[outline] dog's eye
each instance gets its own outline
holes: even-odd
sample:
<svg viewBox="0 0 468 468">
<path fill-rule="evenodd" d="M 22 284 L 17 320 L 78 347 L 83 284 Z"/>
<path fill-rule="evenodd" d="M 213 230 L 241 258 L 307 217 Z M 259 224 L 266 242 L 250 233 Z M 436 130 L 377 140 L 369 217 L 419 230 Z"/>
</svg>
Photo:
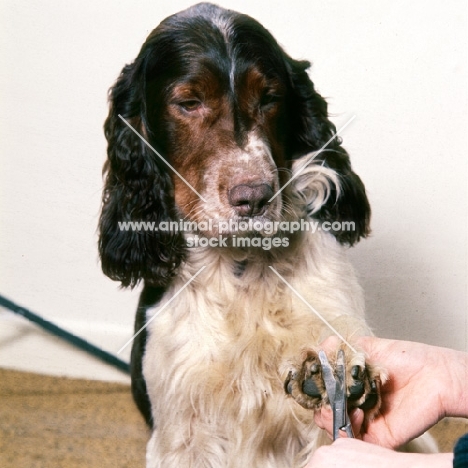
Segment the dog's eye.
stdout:
<svg viewBox="0 0 468 468">
<path fill-rule="evenodd" d="M 273 106 L 278 103 L 281 99 L 281 96 L 271 91 L 267 91 L 265 92 L 264 92 L 260 100 L 260 107 L 264 108 L 268 108 Z"/>
<path fill-rule="evenodd" d="M 201 108 L 202 104 L 199 100 L 193 99 L 189 99 L 191 100 L 187 100 L 180 102 L 179 101 L 179 106 L 183 109 L 188 112 L 193 112 L 198 110 Z"/>
</svg>

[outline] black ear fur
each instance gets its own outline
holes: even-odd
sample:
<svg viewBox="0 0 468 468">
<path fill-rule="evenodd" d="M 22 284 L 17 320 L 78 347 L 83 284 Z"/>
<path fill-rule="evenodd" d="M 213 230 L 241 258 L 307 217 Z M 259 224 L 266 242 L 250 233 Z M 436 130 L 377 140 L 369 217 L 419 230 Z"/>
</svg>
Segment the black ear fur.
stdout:
<svg viewBox="0 0 468 468">
<path fill-rule="evenodd" d="M 103 202 L 99 225 L 99 250 L 103 272 L 112 279 L 121 282 L 122 286 L 134 287 L 141 279 L 148 284 L 164 285 L 172 277 L 183 258 L 183 244 L 181 234 L 174 232 L 120 230 L 118 223 L 128 221 L 154 221 L 156 226 L 161 221 L 176 220 L 172 181 L 164 164 L 158 157 L 121 119 L 119 114 L 146 138 L 149 133 L 145 108 L 145 57 L 141 54 L 134 63 L 125 67 L 116 83 L 110 91 L 110 111 L 104 126 L 105 133 L 108 143 L 108 158 L 104 166 L 105 184 L 103 195 Z"/>
<path fill-rule="evenodd" d="M 352 170 L 349 157 L 345 149 L 341 145 L 341 139 L 337 137 L 327 145 L 326 149 L 316 159 L 316 163 L 323 163 L 336 171 L 339 176 L 341 184 L 339 198 L 331 196 L 323 207 L 316 215 L 320 220 L 333 222 L 337 221 L 342 222 L 351 221 L 355 222 L 355 230 L 331 231 L 340 243 L 351 245 L 370 234 L 370 220 L 371 212 L 364 185 L 361 180 Z M 310 62 L 288 59 L 288 67 L 294 95 L 291 101 L 290 115 L 292 116 L 291 123 L 291 140 L 290 144 L 293 151 L 293 160 L 310 152 L 320 150 L 336 132 L 335 126 L 328 118 L 327 102 L 316 91 L 306 71 L 310 66 Z"/>
</svg>

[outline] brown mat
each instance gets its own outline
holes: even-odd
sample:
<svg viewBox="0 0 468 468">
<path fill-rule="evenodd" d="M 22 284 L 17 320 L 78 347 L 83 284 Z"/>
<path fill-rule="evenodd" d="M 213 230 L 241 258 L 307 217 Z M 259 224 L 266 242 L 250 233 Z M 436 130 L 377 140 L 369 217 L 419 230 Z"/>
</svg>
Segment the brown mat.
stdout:
<svg viewBox="0 0 468 468">
<path fill-rule="evenodd" d="M 104 382 L 59 378 L 0 369 L 0 467 L 5 468 L 73 468 L 78 467 L 95 468 L 145 468 L 145 446 L 149 434 L 141 417 L 133 403 L 128 386 Z M 433 432 L 439 442 L 441 451 L 451 451 L 457 438 L 468 430 L 466 421 L 459 419 L 446 419 L 437 425 Z"/>
<path fill-rule="evenodd" d="M 145 447 L 148 435 L 144 422 L 133 403 L 128 386 L 104 382 L 59 378 L 4 370 L 0 368 L 0 467 L 5 468 L 56 468 L 84 468 L 114 468 L 127 467 L 143 468 L 145 464 Z"/>
</svg>

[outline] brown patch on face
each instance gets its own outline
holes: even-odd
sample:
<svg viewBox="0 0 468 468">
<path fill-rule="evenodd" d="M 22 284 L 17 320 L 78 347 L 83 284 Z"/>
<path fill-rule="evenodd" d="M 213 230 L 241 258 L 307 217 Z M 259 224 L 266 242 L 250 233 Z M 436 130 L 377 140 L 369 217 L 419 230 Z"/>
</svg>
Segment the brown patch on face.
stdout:
<svg viewBox="0 0 468 468">
<path fill-rule="evenodd" d="M 282 94 L 282 87 L 278 80 L 267 78 L 256 66 L 251 66 L 237 78 L 236 87 L 237 85 L 237 102 L 241 113 L 248 115 L 251 119 L 261 123 L 265 120 L 266 114 L 276 114 L 278 110 L 278 101 Z M 274 97 L 278 98 L 275 101 Z"/>
<path fill-rule="evenodd" d="M 281 81 L 277 78 L 268 77 L 256 66 L 250 66 L 238 79 L 238 97 L 237 102 L 242 114 L 247 115 L 250 121 L 250 126 L 254 126 L 258 128 L 270 147 L 277 168 L 286 168 L 284 149 L 284 143 L 281 138 L 282 134 L 281 123 L 281 118 L 284 108 L 284 97 L 286 93 L 285 87 Z M 281 171 L 280 174 L 281 185 L 287 181 L 286 171 Z"/>
<path fill-rule="evenodd" d="M 172 131 L 170 153 L 171 164 L 184 179 L 199 193 L 205 198 L 206 186 L 206 177 L 212 173 L 214 162 L 219 156 L 222 151 L 226 151 L 234 146 L 233 135 L 233 122 L 231 106 L 228 97 L 228 89 L 227 84 L 223 84 L 216 75 L 207 71 L 196 78 L 185 82 L 176 83 L 170 92 L 166 113 L 166 117 Z M 194 191 L 175 174 L 173 175 L 176 203 L 184 216 L 196 221 L 202 221 L 200 206 L 203 202 Z"/>
<path fill-rule="evenodd" d="M 177 174 L 173 174 L 176 203 L 183 217 L 198 222 L 211 218 L 229 219 L 237 214 L 229 202 L 228 193 L 236 183 L 270 184 L 276 192 L 282 174 L 277 172 L 277 166 L 284 167 L 284 154 L 279 127 L 279 118 L 282 107 L 283 90 L 279 82 L 268 78 L 255 67 L 249 67 L 236 81 L 235 96 L 230 95 L 229 79 L 207 69 L 194 78 L 177 82 L 169 91 L 166 107 L 165 118 L 170 134 L 169 156 L 171 165 L 192 187 L 206 199 L 206 204 Z M 277 211 L 280 204 L 280 196 L 275 205 Z"/>
</svg>

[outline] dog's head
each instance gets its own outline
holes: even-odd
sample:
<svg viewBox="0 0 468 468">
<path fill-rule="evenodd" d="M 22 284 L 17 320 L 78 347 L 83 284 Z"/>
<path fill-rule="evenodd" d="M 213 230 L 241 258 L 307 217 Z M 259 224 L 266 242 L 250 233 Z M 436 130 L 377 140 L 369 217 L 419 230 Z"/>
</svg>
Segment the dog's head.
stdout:
<svg viewBox="0 0 468 468">
<path fill-rule="evenodd" d="M 326 102 L 316 91 L 307 74 L 308 62 L 294 60 L 285 53 L 266 29 L 250 17 L 209 4 L 200 4 L 164 20 L 148 37 L 135 61 L 125 67 L 110 92 L 110 112 L 105 124 L 105 134 L 108 141 L 108 158 L 104 169 L 106 177 L 100 226 L 100 252 L 104 273 L 126 286 L 133 286 L 140 280 L 163 284 L 174 274 L 184 256 L 184 243 L 180 231 L 122 231 L 118 223 L 128 221 L 170 221 L 182 218 L 199 223 L 208 219 L 238 219 L 281 220 L 287 206 L 287 191 L 273 197 L 289 179 L 293 162 L 307 154 L 321 149 L 335 134 L 335 127 L 328 119 Z M 370 211 L 363 184 L 352 171 L 347 153 L 335 137 L 313 161 L 313 165 L 328 168 L 335 173 L 340 186 L 332 187 L 315 214 L 318 219 L 334 221 L 354 221 L 356 228 L 353 232 L 334 232 L 340 243 L 352 244 L 368 233 Z"/>
</svg>

